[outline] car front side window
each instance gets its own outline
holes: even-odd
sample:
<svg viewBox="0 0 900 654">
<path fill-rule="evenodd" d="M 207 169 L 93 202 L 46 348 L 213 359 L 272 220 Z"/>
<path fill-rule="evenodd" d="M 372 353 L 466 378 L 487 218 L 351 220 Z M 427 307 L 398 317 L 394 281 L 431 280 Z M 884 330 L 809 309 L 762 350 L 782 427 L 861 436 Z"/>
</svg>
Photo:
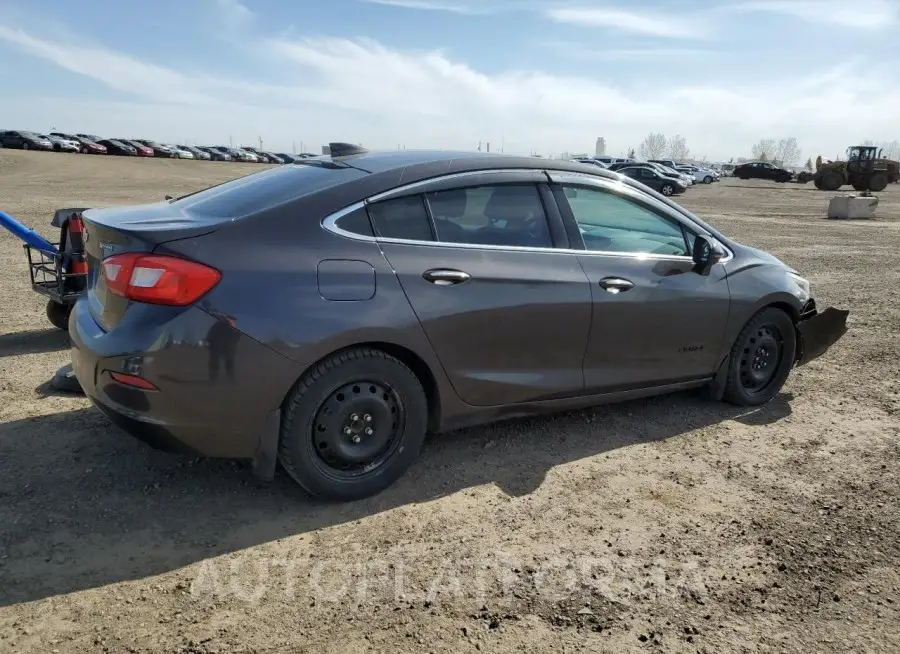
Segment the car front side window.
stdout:
<svg viewBox="0 0 900 654">
<path fill-rule="evenodd" d="M 503 185 L 467 187 L 426 193 L 426 197 L 434 222 L 437 240 L 441 242 L 477 245 L 553 248 L 553 244 L 548 222 L 537 186 L 533 184 L 503 184 Z"/>
<path fill-rule="evenodd" d="M 668 219 L 632 201 L 614 193 L 591 188 L 575 187 L 565 187 L 567 197 L 587 250 L 639 254 L 690 256 L 683 229 L 679 223 Z"/>
</svg>

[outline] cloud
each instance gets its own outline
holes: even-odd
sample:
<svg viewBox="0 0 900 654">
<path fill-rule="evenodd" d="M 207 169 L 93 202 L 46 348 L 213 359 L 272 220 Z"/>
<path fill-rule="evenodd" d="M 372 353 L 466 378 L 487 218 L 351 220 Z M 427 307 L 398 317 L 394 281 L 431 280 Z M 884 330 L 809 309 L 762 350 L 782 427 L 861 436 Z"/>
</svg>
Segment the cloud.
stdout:
<svg viewBox="0 0 900 654">
<path fill-rule="evenodd" d="M 719 8 L 729 12 L 768 12 L 797 18 L 806 22 L 831 24 L 843 27 L 867 30 L 885 29 L 896 25 L 900 19 L 900 2 L 895 0 L 801 0 L 750 0 L 739 4 L 723 6 Z"/>
<path fill-rule="evenodd" d="M 339 140 L 381 147 L 473 149 L 479 141 L 506 142 L 507 151 L 527 152 L 533 148 L 544 153 L 589 150 L 596 136 L 604 136 L 614 152 L 638 145 L 649 131 L 684 134 L 692 151 L 725 158 L 745 153 L 753 142 L 768 135 L 795 136 L 811 153 L 839 151 L 862 136 L 855 132 L 859 115 L 867 115 L 867 135 L 886 139 L 894 130 L 893 112 L 900 103 L 896 71 L 847 64 L 810 75 L 789 71 L 786 77 L 749 83 L 733 76 L 714 82 L 697 75 L 629 88 L 604 78 L 601 70 L 591 77 L 555 74 L 539 70 L 508 70 L 491 74 L 453 59 L 440 50 L 404 51 L 373 40 L 339 38 L 259 39 L 253 44 L 262 60 L 258 72 L 246 78 L 214 77 L 202 72 L 177 70 L 96 46 L 45 40 L 25 32 L 0 26 L 0 41 L 66 70 L 123 92 L 124 100 L 107 104 L 74 98 L 53 102 L 8 93 L 4 98 L 4 114 L 9 123 L 37 127 L 67 121 L 74 131 L 135 134 L 163 140 L 227 142 L 230 134 L 238 141 L 251 142 L 259 134 L 270 147 L 289 149 L 292 140 L 318 143 Z"/>
<path fill-rule="evenodd" d="M 687 19 L 657 12 L 640 12 L 609 8 L 565 7 L 550 7 L 544 11 L 544 15 L 554 21 L 585 27 L 594 27 L 607 28 L 651 36 L 670 38 L 696 38 L 708 35 L 708 27 L 701 18 L 695 17 Z"/>
<path fill-rule="evenodd" d="M 693 48 L 669 48 L 659 47 L 637 48 L 599 48 L 592 44 L 579 43 L 563 41 L 548 41 L 540 44 L 559 55 L 581 61 L 627 61 L 633 63 L 644 61 L 660 61 L 671 62 L 682 58 L 711 57 L 722 58 L 722 53 L 711 49 Z"/>
</svg>

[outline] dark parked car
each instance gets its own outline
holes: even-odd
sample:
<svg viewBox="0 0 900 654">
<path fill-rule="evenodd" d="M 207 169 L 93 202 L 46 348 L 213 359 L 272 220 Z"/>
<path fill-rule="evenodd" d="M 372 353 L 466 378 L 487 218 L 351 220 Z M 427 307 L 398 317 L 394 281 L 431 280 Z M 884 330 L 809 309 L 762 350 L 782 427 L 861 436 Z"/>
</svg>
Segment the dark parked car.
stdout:
<svg viewBox="0 0 900 654">
<path fill-rule="evenodd" d="M 98 142 L 100 144 L 107 148 L 108 154 L 122 156 L 137 156 L 138 152 L 134 146 L 125 143 L 114 139 L 104 139 Z"/>
<path fill-rule="evenodd" d="M 30 149 L 37 150 L 53 150 L 53 145 L 51 141 L 33 132 L 18 130 L 0 132 L 0 143 L 5 148 L 16 148 L 26 150 Z"/>
<path fill-rule="evenodd" d="M 130 139 L 114 139 L 117 141 L 134 148 L 135 148 L 137 156 L 150 157 L 156 156 L 152 148 L 143 144 L 138 141 Z"/>
<path fill-rule="evenodd" d="M 302 158 L 298 155 L 294 154 L 280 153 L 276 154 L 282 159 L 284 163 L 294 163 L 300 160 Z"/>
<path fill-rule="evenodd" d="M 54 132 L 50 135 L 79 142 L 81 154 L 106 154 L 107 152 L 105 147 L 96 142 L 79 135 Z"/>
<path fill-rule="evenodd" d="M 88 293 L 74 306 L 69 325 L 74 370 L 86 394 L 113 422 L 155 446 L 215 456 L 249 458 L 258 477 L 272 478 L 277 457 L 291 476 L 313 495 L 347 499 L 375 494 L 401 476 L 417 456 L 426 434 L 512 417 L 704 387 L 712 397 L 751 407 L 774 398 L 793 368 L 822 354 L 845 332 L 847 312 L 830 308 L 818 314 L 808 281 L 773 256 L 734 241 L 667 198 L 626 177 L 588 165 L 529 157 L 441 152 L 372 152 L 333 142 L 330 155 L 273 168 L 162 203 L 84 211 L 84 238 L 89 265 Z"/>
<path fill-rule="evenodd" d="M 793 177 L 793 173 L 786 169 L 775 166 L 768 162 L 748 162 L 735 166 L 733 173 L 734 176 L 744 180 L 753 179 L 759 179 L 770 180 L 783 183 L 791 181 Z"/>
<path fill-rule="evenodd" d="M 638 181 L 650 188 L 666 196 L 679 195 L 685 192 L 686 186 L 680 181 L 669 176 L 663 174 L 651 167 L 647 166 L 629 166 L 625 165 L 617 170 L 621 174 Z"/>
<path fill-rule="evenodd" d="M 219 148 L 214 147 L 200 146 L 199 149 L 209 154 L 212 161 L 232 161 L 233 157 L 227 152 Z"/>
<path fill-rule="evenodd" d="M 141 139 L 134 139 L 139 143 L 152 149 L 154 153 L 154 156 L 160 157 L 175 158 L 175 151 L 172 147 L 151 140 Z"/>
</svg>

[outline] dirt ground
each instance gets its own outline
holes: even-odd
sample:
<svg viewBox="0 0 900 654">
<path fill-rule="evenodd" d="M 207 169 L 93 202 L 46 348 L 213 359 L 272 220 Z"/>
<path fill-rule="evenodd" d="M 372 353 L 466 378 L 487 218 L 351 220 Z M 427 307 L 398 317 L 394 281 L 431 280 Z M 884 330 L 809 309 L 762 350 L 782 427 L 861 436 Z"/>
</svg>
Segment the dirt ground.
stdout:
<svg viewBox="0 0 900 654">
<path fill-rule="evenodd" d="M 52 395 L 44 383 L 67 358 L 65 333 L 49 329 L 41 299 L 30 290 L 21 244 L 3 231 L 0 238 L 0 652 L 507 652 L 900 652 L 900 263 L 900 186 L 882 193 L 878 220 L 843 222 L 824 219 L 828 194 L 800 185 L 728 181 L 689 189 L 682 202 L 738 240 L 770 251 L 808 276 L 821 306 L 850 308 L 850 333 L 824 357 L 794 372 L 779 398 L 756 411 L 742 411 L 689 393 L 431 438 L 419 463 L 396 485 L 374 499 L 341 505 L 313 503 L 281 473 L 268 486 L 254 482 L 245 463 L 193 459 L 156 452 L 111 427 L 83 398 Z M 0 207 L 50 237 L 49 221 L 55 208 L 146 202 L 257 170 L 254 165 L 0 151 Z"/>
</svg>

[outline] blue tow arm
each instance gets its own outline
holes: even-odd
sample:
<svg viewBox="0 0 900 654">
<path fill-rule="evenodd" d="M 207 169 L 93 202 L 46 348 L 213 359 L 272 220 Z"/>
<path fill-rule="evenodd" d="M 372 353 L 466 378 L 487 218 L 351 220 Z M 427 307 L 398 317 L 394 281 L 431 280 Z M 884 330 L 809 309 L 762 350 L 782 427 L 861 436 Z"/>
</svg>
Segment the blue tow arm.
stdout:
<svg viewBox="0 0 900 654">
<path fill-rule="evenodd" d="M 0 225 L 8 230 L 27 244 L 36 249 L 54 255 L 59 254 L 58 249 L 43 237 L 32 229 L 28 228 L 8 214 L 0 210 Z"/>
</svg>

